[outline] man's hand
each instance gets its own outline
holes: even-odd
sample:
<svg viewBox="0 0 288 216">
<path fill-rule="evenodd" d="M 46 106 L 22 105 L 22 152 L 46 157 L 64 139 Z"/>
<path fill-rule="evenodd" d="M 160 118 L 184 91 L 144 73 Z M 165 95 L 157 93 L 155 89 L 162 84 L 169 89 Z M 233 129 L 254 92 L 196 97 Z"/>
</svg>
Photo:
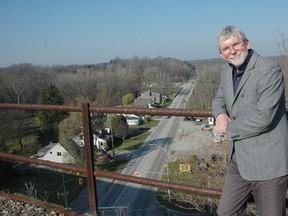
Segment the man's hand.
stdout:
<svg viewBox="0 0 288 216">
<path fill-rule="evenodd" d="M 232 121 L 231 120 L 227 114 L 219 114 L 216 118 L 216 131 L 219 133 L 225 134 L 227 129 L 228 122 Z"/>
</svg>

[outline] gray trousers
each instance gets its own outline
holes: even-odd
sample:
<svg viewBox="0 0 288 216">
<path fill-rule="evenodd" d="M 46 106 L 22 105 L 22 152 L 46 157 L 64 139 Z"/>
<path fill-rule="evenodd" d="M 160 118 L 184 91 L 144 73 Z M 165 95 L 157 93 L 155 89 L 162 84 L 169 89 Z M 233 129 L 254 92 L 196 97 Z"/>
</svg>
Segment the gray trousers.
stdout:
<svg viewBox="0 0 288 216">
<path fill-rule="evenodd" d="M 235 154 L 233 154 L 232 160 L 228 167 L 223 190 L 221 197 L 219 206 L 217 212 L 219 216 L 244 216 L 246 211 L 247 205 L 247 200 L 252 192 L 258 212 L 259 216 L 285 216 L 286 208 L 286 195 L 287 187 L 288 175 L 274 179 L 261 181 L 248 181 L 242 178 L 239 172 L 236 160 Z"/>
</svg>

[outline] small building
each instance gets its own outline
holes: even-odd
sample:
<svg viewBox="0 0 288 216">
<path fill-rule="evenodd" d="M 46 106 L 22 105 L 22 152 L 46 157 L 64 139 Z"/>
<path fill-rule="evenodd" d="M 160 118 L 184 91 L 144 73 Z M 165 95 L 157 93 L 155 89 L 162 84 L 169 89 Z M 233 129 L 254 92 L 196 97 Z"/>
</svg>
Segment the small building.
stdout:
<svg viewBox="0 0 288 216">
<path fill-rule="evenodd" d="M 147 91 L 142 93 L 141 93 L 138 97 L 134 99 L 134 101 L 133 105 L 136 106 L 140 106 L 147 107 L 149 103 L 150 104 L 159 104 L 161 103 L 163 99 L 160 93 L 157 93 L 150 90 Z"/>
<path fill-rule="evenodd" d="M 74 158 L 70 155 L 62 145 L 58 143 L 50 143 L 50 144 L 40 149 L 37 153 L 38 159 L 50 161 L 60 163 L 73 163 L 75 162 Z"/>
<path fill-rule="evenodd" d="M 100 150 L 101 149 L 106 149 L 108 144 L 108 142 L 110 138 L 110 136 L 106 135 L 101 132 L 100 132 L 96 134 L 93 134 L 93 145 L 97 147 L 96 148 Z M 78 146 L 83 147 L 85 146 L 84 139 L 82 134 L 80 134 L 80 135 L 74 138 L 73 139 L 73 140 Z"/>
<path fill-rule="evenodd" d="M 110 136 L 106 135 L 99 134 L 98 136 L 95 134 L 93 134 L 93 141 L 94 147 L 95 145 L 97 149 L 100 150 L 104 150 L 108 148 L 108 142 L 110 138 Z"/>
<path fill-rule="evenodd" d="M 141 115 L 129 114 L 125 114 L 127 115 L 124 115 L 126 119 L 128 125 L 130 126 L 135 125 L 139 125 L 143 123 L 144 121 L 144 117 Z"/>
</svg>

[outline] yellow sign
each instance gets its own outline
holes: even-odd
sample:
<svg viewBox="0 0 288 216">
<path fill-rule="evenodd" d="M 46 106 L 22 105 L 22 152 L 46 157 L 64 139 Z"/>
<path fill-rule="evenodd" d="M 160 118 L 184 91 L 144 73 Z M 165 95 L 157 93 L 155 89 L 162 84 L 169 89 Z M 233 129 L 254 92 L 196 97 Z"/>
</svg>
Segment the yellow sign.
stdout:
<svg viewBox="0 0 288 216">
<path fill-rule="evenodd" d="M 191 170 L 191 168 L 189 164 L 180 164 L 180 172 L 190 172 Z"/>
<path fill-rule="evenodd" d="M 134 176 L 139 177 L 140 175 L 140 173 L 139 172 L 135 172 L 134 175 Z"/>
</svg>

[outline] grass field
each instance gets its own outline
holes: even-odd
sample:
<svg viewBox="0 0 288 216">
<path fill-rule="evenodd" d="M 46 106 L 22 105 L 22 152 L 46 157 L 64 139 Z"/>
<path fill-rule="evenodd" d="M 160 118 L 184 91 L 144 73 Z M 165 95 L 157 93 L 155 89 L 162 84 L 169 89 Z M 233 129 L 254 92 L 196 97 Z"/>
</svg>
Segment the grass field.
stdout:
<svg viewBox="0 0 288 216">
<path fill-rule="evenodd" d="M 45 172 L 36 174 L 36 173 L 30 174 L 26 169 L 25 173 L 21 173 L 15 169 L 10 169 L 10 171 L 4 171 L 1 163 L 2 168 L 0 169 L 2 173 L 0 180 L 0 190 L 8 193 L 21 195 L 26 196 L 32 199 L 36 199 L 47 202 L 64 207 L 65 207 L 63 187 L 63 176 L 66 190 L 66 196 L 68 203 L 78 195 L 81 190 L 85 187 L 86 183 L 86 177 L 71 174 L 56 172 Z M 6 164 L 6 168 L 12 164 Z"/>
</svg>

